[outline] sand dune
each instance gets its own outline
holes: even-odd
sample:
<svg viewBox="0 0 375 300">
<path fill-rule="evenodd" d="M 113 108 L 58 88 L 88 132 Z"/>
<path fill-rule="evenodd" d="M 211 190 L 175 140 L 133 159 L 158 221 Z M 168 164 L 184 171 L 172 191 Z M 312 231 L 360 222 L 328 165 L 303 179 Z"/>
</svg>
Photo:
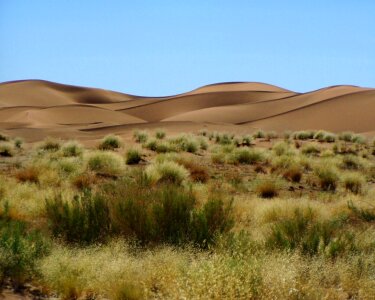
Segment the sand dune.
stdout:
<svg viewBox="0 0 375 300">
<path fill-rule="evenodd" d="M 73 86 L 38 80 L 26 80 L 0 83 L 0 129 L 11 135 L 19 135 L 30 141 L 37 140 L 47 135 L 54 135 L 64 137 L 94 139 L 111 131 L 120 134 L 128 134 L 135 128 L 146 128 L 163 127 L 173 131 L 185 131 L 196 130 L 204 126 L 210 128 L 244 132 L 257 128 L 276 131 L 310 129 L 324 129 L 334 131 L 350 130 L 369 134 L 375 131 L 375 119 L 373 115 L 375 108 L 375 89 L 352 86 L 334 86 L 307 93 L 298 93 L 263 83 L 241 82 L 225 83 L 208 85 L 183 94 L 161 97 L 143 97 L 99 89 Z"/>
</svg>

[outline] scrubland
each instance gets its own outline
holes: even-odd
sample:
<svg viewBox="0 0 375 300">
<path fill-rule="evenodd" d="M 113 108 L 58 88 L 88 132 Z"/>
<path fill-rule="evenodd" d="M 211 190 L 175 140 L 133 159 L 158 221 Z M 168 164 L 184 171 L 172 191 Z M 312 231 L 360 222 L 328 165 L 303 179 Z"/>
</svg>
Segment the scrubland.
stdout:
<svg viewBox="0 0 375 300">
<path fill-rule="evenodd" d="M 0 135 L 0 277 L 2 286 L 38 297 L 70 299 L 375 299 L 375 143 L 360 135 L 348 132 L 338 134 L 322 131 L 304 131 L 279 133 L 259 131 L 239 136 L 232 133 L 203 131 L 169 136 L 164 130 L 135 131 L 132 142 L 126 142 L 116 135 L 105 136 L 95 147 L 88 148 L 76 141 L 65 141 L 49 138 L 37 144 L 25 144 L 22 140 Z"/>
</svg>

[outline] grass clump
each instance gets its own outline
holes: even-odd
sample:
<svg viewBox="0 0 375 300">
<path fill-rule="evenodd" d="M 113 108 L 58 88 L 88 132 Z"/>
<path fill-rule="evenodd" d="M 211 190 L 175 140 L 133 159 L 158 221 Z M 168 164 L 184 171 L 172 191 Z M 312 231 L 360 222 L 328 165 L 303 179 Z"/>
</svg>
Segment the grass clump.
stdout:
<svg viewBox="0 0 375 300">
<path fill-rule="evenodd" d="M 305 140 L 312 139 L 314 136 L 315 132 L 313 131 L 297 131 L 293 133 L 293 138 L 296 140 Z"/>
<path fill-rule="evenodd" d="M 89 154 L 87 158 L 87 169 L 99 175 L 106 176 L 115 177 L 121 175 L 124 168 L 124 162 L 121 156 L 111 152 L 101 151 L 99 152 L 94 152 Z"/>
<path fill-rule="evenodd" d="M 318 166 L 315 170 L 315 174 L 317 177 L 319 181 L 320 186 L 323 191 L 330 191 L 334 192 L 336 189 L 338 184 L 339 178 L 339 176 L 337 172 L 333 166 L 329 165 L 320 165 L 322 166 Z"/>
<path fill-rule="evenodd" d="M 21 149 L 24 142 L 22 138 L 17 137 L 17 138 L 14 139 L 14 147 L 18 149 Z"/>
<path fill-rule="evenodd" d="M 279 195 L 280 186 L 276 178 L 263 178 L 258 181 L 258 182 L 255 187 L 255 191 L 259 197 L 264 198 L 273 198 Z"/>
<path fill-rule="evenodd" d="M 60 150 L 61 146 L 61 142 L 59 140 L 49 137 L 48 137 L 41 143 L 40 144 L 38 148 L 41 149 L 39 150 L 54 152 Z"/>
<path fill-rule="evenodd" d="M 303 171 L 300 165 L 296 164 L 292 164 L 286 168 L 283 172 L 283 177 L 289 181 L 297 183 L 300 182 L 303 174 Z"/>
<path fill-rule="evenodd" d="M 339 140 L 341 140 L 347 142 L 351 142 L 353 141 L 354 133 L 349 131 L 345 131 L 347 132 L 343 132 L 339 134 Z"/>
<path fill-rule="evenodd" d="M 39 179 L 40 171 L 37 167 L 31 165 L 18 170 L 15 173 L 15 177 L 18 181 L 23 182 L 39 183 Z"/>
<path fill-rule="evenodd" d="M 359 158 L 357 156 L 350 154 L 343 156 L 342 161 L 340 165 L 341 168 L 351 170 L 356 170 L 363 169 L 364 166 L 363 165 Z"/>
<path fill-rule="evenodd" d="M 286 142 L 282 141 L 277 143 L 272 146 L 272 149 L 276 156 L 288 155 L 292 155 L 293 153 L 293 152 L 290 147 L 290 144 Z"/>
<path fill-rule="evenodd" d="M 343 178 L 343 184 L 346 190 L 351 192 L 355 194 L 361 194 L 363 191 L 365 180 L 363 176 L 361 174 L 352 172 L 354 173 L 352 173 L 346 174 Z"/>
<path fill-rule="evenodd" d="M 61 195 L 46 201 L 46 214 L 51 226 L 51 231 L 54 236 L 63 240 L 68 243 L 87 244 L 104 241 L 110 232 L 111 225 L 109 213 L 109 207 L 106 201 L 101 197 L 97 195 L 93 195 L 89 190 L 85 190 L 81 196 L 75 196 L 72 202 L 62 200 Z"/>
<path fill-rule="evenodd" d="M 68 157 L 76 157 L 81 156 L 83 152 L 83 148 L 82 145 L 75 141 L 71 141 L 62 145 L 62 149 L 63 156 Z"/>
<path fill-rule="evenodd" d="M 257 139 L 261 139 L 266 137 L 266 135 L 264 131 L 262 130 L 258 130 L 253 133 L 253 138 Z"/>
<path fill-rule="evenodd" d="M 164 130 L 158 129 L 157 129 L 155 133 L 155 137 L 158 139 L 164 139 L 166 136 L 166 132 Z"/>
<path fill-rule="evenodd" d="M 102 150 L 114 150 L 119 148 L 123 145 L 122 144 L 121 138 L 115 135 L 108 135 L 104 137 L 98 146 L 99 149 Z"/>
<path fill-rule="evenodd" d="M 247 147 L 236 149 L 235 149 L 231 155 L 230 161 L 234 164 L 254 164 L 262 162 L 265 158 L 263 153 L 259 150 L 255 149 L 251 149 Z"/>
<path fill-rule="evenodd" d="M 317 156 L 320 154 L 321 150 L 317 145 L 312 144 L 308 144 L 308 145 L 303 146 L 301 150 L 302 154 L 306 155 Z"/>
<path fill-rule="evenodd" d="M 0 156 L 3 157 L 12 157 L 14 154 L 13 145 L 7 142 L 1 142 L 0 145 Z"/>
<path fill-rule="evenodd" d="M 352 213 L 360 219 L 366 222 L 374 222 L 375 220 L 375 210 L 374 208 L 370 209 L 362 208 L 357 206 L 352 202 L 354 201 L 349 201 L 348 203 L 348 207 Z"/>
<path fill-rule="evenodd" d="M 186 168 L 173 161 L 166 161 L 158 163 L 154 163 L 146 168 L 145 173 L 146 177 L 150 182 L 154 184 L 159 183 L 167 183 L 179 185 L 183 183 L 190 175 Z"/>
<path fill-rule="evenodd" d="M 130 165 L 137 164 L 141 161 L 142 161 L 142 153 L 139 149 L 135 149 L 135 148 L 133 149 L 129 149 L 126 153 L 126 164 Z"/>
<path fill-rule="evenodd" d="M 143 144 L 147 142 L 148 138 L 148 133 L 145 131 L 138 131 L 138 130 L 133 133 L 133 136 L 136 142 L 139 143 Z"/>
<path fill-rule="evenodd" d="M 7 135 L 0 133 L 0 141 L 9 141 L 9 137 Z"/>
<path fill-rule="evenodd" d="M 207 168 L 203 166 L 204 165 L 198 163 L 198 161 L 191 159 L 186 159 L 179 157 L 178 157 L 174 160 L 178 163 L 183 166 L 189 171 L 191 180 L 194 182 L 206 183 L 209 180 L 210 176 Z"/>
<path fill-rule="evenodd" d="M 341 226 L 340 222 L 335 220 L 329 221 L 324 221 L 320 222 L 315 220 L 311 209 L 305 210 L 299 208 L 295 208 L 294 214 L 290 217 L 282 220 L 273 225 L 266 241 L 267 246 L 271 248 L 275 248 L 292 250 L 299 249 L 303 254 L 314 255 L 321 253 L 330 257 L 334 257 L 342 253 L 346 250 L 354 250 L 354 242 L 350 234 L 342 234 L 339 230 Z"/>
</svg>

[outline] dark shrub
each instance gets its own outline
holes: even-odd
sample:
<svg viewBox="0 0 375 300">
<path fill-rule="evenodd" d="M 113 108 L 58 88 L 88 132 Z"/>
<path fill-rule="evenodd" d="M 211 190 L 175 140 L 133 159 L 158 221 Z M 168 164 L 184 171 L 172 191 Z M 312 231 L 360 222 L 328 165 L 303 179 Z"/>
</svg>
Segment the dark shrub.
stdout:
<svg viewBox="0 0 375 300">
<path fill-rule="evenodd" d="M 98 147 L 101 150 L 114 150 L 120 148 L 122 144 L 120 137 L 113 135 L 109 135 L 105 137 L 104 137 Z"/>
<path fill-rule="evenodd" d="M 126 163 L 130 165 L 133 164 L 138 164 L 142 159 L 142 154 L 140 150 L 134 149 L 129 149 L 126 154 Z"/>
</svg>

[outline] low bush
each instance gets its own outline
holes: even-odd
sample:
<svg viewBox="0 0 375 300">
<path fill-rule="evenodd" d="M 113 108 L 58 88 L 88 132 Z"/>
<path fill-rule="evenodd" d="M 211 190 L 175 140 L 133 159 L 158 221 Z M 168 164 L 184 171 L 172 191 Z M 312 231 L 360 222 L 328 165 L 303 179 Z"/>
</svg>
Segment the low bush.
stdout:
<svg viewBox="0 0 375 300">
<path fill-rule="evenodd" d="M 156 129 L 155 136 L 157 139 L 164 139 L 166 135 L 165 131 L 160 129 L 158 129 L 157 131 Z"/>
<path fill-rule="evenodd" d="M 0 141 L 9 141 L 9 137 L 4 134 L 0 133 Z"/>
<path fill-rule="evenodd" d="M 83 146 L 77 142 L 75 141 L 71 141 L 62 145 L 62 149 L 63 156 L 68 157 L 74 157 L 81 156 L 83 152 Z"/>
<path fill-rule="evenodd" d="M 312 144 L 308 144 L 303 147 L 302 146 L 301 152 L 306 155 L 318 156 L 320 154 L 321 150 L 317 145 Z"/>
<path fill-rule="evenodd" d="M 264 198 L 271 198 L 276 197 L 279 193 L 280 187 L 278 182 L 277 179 L 273 178 L 261 178 L 255 186 L 255 191 L 258 195 L 259 197 Z"/>
<path fill-rule="evenodd" d="M 279 142 L 275 144 L 272 147 L 273 152 L 278 156 L 287 155 L 292 155 L 293 153 L 293 152 L 290 147 L 290 145 L 286 142 Z"/>
<path fill-rule="evenodd" d="M 23 139 L 22 139 L 18 137 L 17 138 L 16 137 L 14 141 L 14 145 L 17 149 L 21 149 L 24 142 Z"/>
<path fill-rule="evenodd" d="M 220 134 L 221 133 L 216 133 L 215 139 L 216 143 L 217 143 L 221 145 L 227 145 L 231 144 L 234 137 L 233 135 L 228 133 L 224 133 Z"/>
<path fill-rule="evenodd" d="M 148 133 L 145 131 L 135 131 L 133 135 L 134 138 L 137 143 L 142 143 L 142 144 L 147 142 L 148 138 Z"/>
<path fill-rule="evenodd" d="M 27 166 L 27 167 L 17 170 L 14 175 L 17 180 L 21 182 L 26 182 L 39 183 L 39 179 L 40 171 L 37 167 L 33 166 Z"/>
<path fill-rule="evenodd" d="M 302 167 L 297 164 L 291 164 L 290 166 L 285 169 L 283 173 L 283 177 L 288 180 L 294 182 L 300 182 L 303 174 Z"/>
<path fill-rule="evenodd" d="M 126 164 L 130 165 L 134 164 L 138 164 L 142 159 L 142 152 L 140 150 L 133 148 L 135 149 L 129 149 L 126 153 Z"/>
<path fill-rule="evenodd" d="M 257 130 L 257 131 L 253 133 L 253 138 L 258 139 L 265 138 L 266 136 L 265 132 L 261 130 Z"/>
<path fill-rule="evenodd" d="M 122 144 L 121 138 L 115 135 L 108 135 L 104 137 L 98 146 L 99 149 L 102 150 L 114 150 L 119 148 L 123 145 Z"/>
<path fill-rule="evenodd" d="M 13 145 L 8 142 L 1 142 L 0 145 L 0 156 L 3 157 L 12 157 L 14 154 Z"/>
<path fill-rule="evenodd" d="M 345 131 L 347 132 L 343 132 L 339 134 L 339 140 L 341 140 L 347 142 L 352 142 L 353 140 L 354 133 L 352 132 Z"/>
<path fill-rule="evenodd" d="M 105 241 L 110 233 L 111 227 L 110 213 L 108 203 L 101 197 L 97 195 L 93 195 L 89 190 L 85 190 L 81 196 L 75 196 L 72 201 L 64 201 L 60 195 L 46 201 L 46 215 L 50 223 L 52 233 L 55 237 L 60 238 L 67 243 L 86 244 Z"/>
<path fill-rule="evenodd" d="M 340 167 L 344 169 L 355 170 L 363 169 L 364 166 L 363 165 L 359 158 L 357 156 L 350 154 L 346 155 L 345 154 L 342 158 L 342 163 L 341 161 Z"/>
<path fill-rule="evenodd" d="M 47 151 L 51 151 L 52 152 L 60 150 L 61 146 L 61 142 L 59 140 L 49 137 L 48 137 L 41 143 L 40 143 L 38 148 L 41 150 Z"/>
<path fill-rule="evenodd" d="M 94 152 L 89 154 L 87 158 L 87 169 L 94 172 L 99 175 L 106 176 L 110 176 L 115 177 L 121 175 L 124 169 L 124 162 L 121 156 L 111 152 L 101 151 L 99 152 Z"/>
<path fill-rule="evenodd" d="M 315 169 L 315 173 L 319 181 L 322 190 L 325 191 L 335 191 L 337 187 L 339 179 L 339 176 L 337 172 L 333 166 L 327 165 L 321 165 Z"/>
<path fill-rule="evenodd" d="M 247 147 L 243 148 L 235 149 L 231 155 L 230 160 L 231 163 L 238 164 L 253 164 L 261 162 L 265 160 L 265 158 L 264 153 L 257 149 L 251 149 Z"/>
<path fill-rule="evenodd" d="M 364 136 L 359 134 L 355 134 L 352 139 L 352 142 L 358 144 L 366 144 L 367 140 L 365 136 L 364 138 Z"/>
<path fill-rule="evenodd" d="M 311 210 L 304 211 L 304 210 L 298 208 L 294 210 L 294 215 L 286 219 L 279 221 L 271 227 L 271 230 L 266 241 L 266 245 L 271 248 L 275 248 L 293 250 L 300 250 L 303 254 L 310 255 L 315 255 L 321 253 L 331 257 L 335 257 L 348 250 L 349 251 L 354 250 L 355 244 L 353 240 L 353 236 L 348 233 L 340 233 L 341 223 L 335 220 L 319 222 L 314 220 L 313 215 Z"/>
<path fill-rule="evenodd" d="M 298 131 L 293 133 L 293 138 L 297 140 L 304 140 L 313 139 L 315 132 L 313 131 Z"/>
<path fill-rule="evenodd" d="M 192 181 L 197 182 L 206 183 L 209 179 L 210 178 L 209 173 L 207 168 L 200 164 L 196 161 L 191 159 L 184 159 L 180 157 L 177 157 L 175 161 L 183 166 L 189 171 Z"/>
<path fill-rule="evenodd" d="M 375 210 L 374 208 L 370 209 L 361 208 L 355 205 L 353 205 L 355 204 L 351 201 L 348 202 L 348 207 L 351 212 L 357 217 L 362 220 L 366 222 L 374 222 L 375 220 Z"/>
<path fill-rule="evenodd" d="M 346 190 L 351 192 L 355 194 L 359 194 L 363 192 L 365 181 L 364 177 L 361 174 L 357 173 L 348 173 L 350 174 L 346 174 L 343 179 L 343 184 Z"/>
<path fill-rule="evenodd" d="M 159 163 L 154 163 L 146 168 L 145 173 L 146 177 L 148 178 L 150 182 L 154 184 L 159 183 L 167 183 L 174 184 L 178 185 L 183 183 L 189 176 L 189 172 L 182 166 L 172 161 L 166 161 Z"/>
<path fill-rule="evenodd" d="M 86 172 L 77 175 L 73 178 L 72 179 L 72 184 L 77 188 L 82 190 L 91 188 L 97 181 L 97 178 L 95 177 L 95 173 L 89 172 L 86 171 Z"/>
<path fill-rule="evenodd" d="M 275 139 L 279 136 L 278 135 L 275 131 L 270 131 L 265 133 L 267 141 L 268 140 Z"/>
</svg>

